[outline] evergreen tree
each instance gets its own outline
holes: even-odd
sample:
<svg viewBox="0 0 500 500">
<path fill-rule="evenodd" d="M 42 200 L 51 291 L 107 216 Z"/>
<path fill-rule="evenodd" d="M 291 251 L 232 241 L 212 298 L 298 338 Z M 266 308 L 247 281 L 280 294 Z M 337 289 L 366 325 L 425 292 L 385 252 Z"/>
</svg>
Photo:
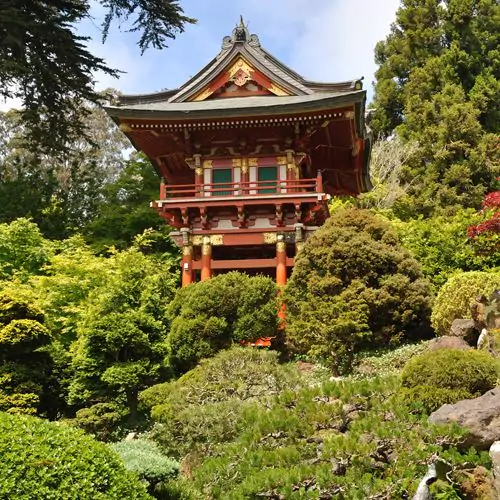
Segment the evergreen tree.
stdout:
<svg viewBox="0 0 500 500">
<path fill-rule="evenodd" d="M 22 118 L 28 125 L 30 138 L 37 144 L 51 150 L 68 150 L 72 139 L 85 135 L 87 129 L 80 111 L 81 104 L 87 101 L 98 103 L 101 97 L 94 89 L 94 73 L 100 71 L 116 77 L 119 72 L 108 67 L 103 59 L 95 56 L 87 50 L 86 44 L 91 39 L 77 34 L 77 24 L 88 17 L 92 2 L 88 0 L 11 0 L 3 3 L 0 9 L 0 96 L 4 98 L 20 98 L 23 105 Z M 142 52 L 149 47 L 160 48 L 166 47 L 166 42 L 184 30 L 184 24 L 196 21 L 183 15 L 183 11 L 176 0 L 98 0 L 106 13 L 102 27 L 104 41 L 114 20 L 141 34 L 138 43 Z"/>
<path fill-rule="evenodd" d="M 386 40 L 377 44 L 375 54 L 377 65 L 373 119 L 371 125 L 377 135 L 387 136 L 396 131 L 406 140 L 415 141 L 420 145 L 401 173 L 403 182 L 410 183 L 407 199 L 400 204 L 401 213 L 431 215 L 444 209 L 452 212 L 456 206 L 478 207 L 485 191 L 493 188 L 500 166 L 497 137 L 500 127 L 500 6 L 496 0 L 403 0 L 396 19 Z"/>
</svg>

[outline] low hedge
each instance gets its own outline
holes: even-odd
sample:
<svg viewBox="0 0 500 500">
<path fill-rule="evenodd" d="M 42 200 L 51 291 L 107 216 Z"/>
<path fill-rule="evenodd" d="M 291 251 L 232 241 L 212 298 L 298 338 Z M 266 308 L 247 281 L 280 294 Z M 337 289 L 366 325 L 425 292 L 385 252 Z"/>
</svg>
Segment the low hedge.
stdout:
<svg viewBox="0 0 500 500">
<path fill-rule="evenodd" d="M 60 500 L 74 499 L 85 500 L 147 500 L 151 499 L 139 478 L 126 470 L 120 458 L 105 445 L 94 440 L 80 431 L 61 424 L 52 423 L 33 417 L 0 413 L 0 498 L 23 500 L 41 499 Z"/>
</svg>

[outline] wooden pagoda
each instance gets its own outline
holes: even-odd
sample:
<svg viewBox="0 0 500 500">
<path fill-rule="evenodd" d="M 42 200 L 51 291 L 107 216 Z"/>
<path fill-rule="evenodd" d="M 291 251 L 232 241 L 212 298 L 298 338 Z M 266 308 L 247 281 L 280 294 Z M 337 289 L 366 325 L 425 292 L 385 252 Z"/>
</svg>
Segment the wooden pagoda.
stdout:
<svg viewBox="0 0 500 500">
<path fill-rule="evenodd" d="M 250 34 L 242 19 L 231 35 L 224 38 L 221 51 L 210 63 L 180 88 L 147 95 L 121 96 L 105 109 L 134 145 L 151 159 L 161 180 L 159 198 L 151 204 L 173 229 L 171 236 L 182 249 L 182 282 L 184 287 L 194 281 L 209 279 L 213 274 L 236 269 L 251 273 L 274 274 L 279 285 L 284 285 L 294 263 L 294 257 L 307 237 L 325 221 L 329 214 L 327 202 L 334 195 L 357 195 L 370 189 L 368 170 L 371 142 L 364 123 L 366 94 L 360 80 L 337 83 L 319 83 L 306 80 L 263 49 L 257 35 Z"/>
</svg>

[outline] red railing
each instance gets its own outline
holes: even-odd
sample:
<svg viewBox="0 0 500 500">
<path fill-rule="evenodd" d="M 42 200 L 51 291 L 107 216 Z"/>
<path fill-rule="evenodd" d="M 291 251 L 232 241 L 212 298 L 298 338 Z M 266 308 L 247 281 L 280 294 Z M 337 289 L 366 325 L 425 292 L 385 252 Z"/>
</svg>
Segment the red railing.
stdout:
<svg viewBox="0 0 500 500">
<path fill-rule="evenodd" d="M 308 179 L 267 181 L 244 181 L 225 183 L 208 183 L 200 185 L 191 184 L 175 185 L 167 185 L 162 183 L 160 189 L 160 199 L 201 197 L 222 196 L 232 197 L 237 196 L 255 196 L 300 193 L 323 193 L 322 178 L 320 174 L 316 178 Z"/>
</svg>

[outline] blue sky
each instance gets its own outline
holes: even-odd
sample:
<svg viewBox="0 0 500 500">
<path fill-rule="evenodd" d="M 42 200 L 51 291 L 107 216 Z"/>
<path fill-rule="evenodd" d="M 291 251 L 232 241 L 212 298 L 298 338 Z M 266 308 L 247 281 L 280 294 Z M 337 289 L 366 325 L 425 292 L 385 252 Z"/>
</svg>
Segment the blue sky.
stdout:
<svg viewBox="0 0 500 500">
<path fill-rule="evenodd" d="M 399 4 L 399 0 L 180 0 L 187 16 L 198 18 L 198 24 L 189 27 L 163 51 L 149 50 L 141 56 L 139 48 L 135 44 L 138 35 L 121 32 L 114 27 L 107 42 L 103 45 L 98 27 L 102 19 L 102 12 L 96 7 L 92 12 L 94 19 L 81 26 L 80 33 L 91 36 L 90 49 L 107 61 L 108 65 L 125 71 L 118 81 L 105 75 L 96 75 L 96 85 L 99 89 L 113 87 L 126 94 L 146 93 L 168 88 L 176 88 L 197 72 L 219 52 L 223 36 L 230 34 L 241 14 L 249 25 L 250 32 L 258 34 L 262 45 L 271 53 L 308 79 L 322 81 L 343 81 L 365 76 L 365 87 L 372 96 L 371 85 L 376 67 L 372 57 L 375 43 L 387 35 Z"/>
</svg>

